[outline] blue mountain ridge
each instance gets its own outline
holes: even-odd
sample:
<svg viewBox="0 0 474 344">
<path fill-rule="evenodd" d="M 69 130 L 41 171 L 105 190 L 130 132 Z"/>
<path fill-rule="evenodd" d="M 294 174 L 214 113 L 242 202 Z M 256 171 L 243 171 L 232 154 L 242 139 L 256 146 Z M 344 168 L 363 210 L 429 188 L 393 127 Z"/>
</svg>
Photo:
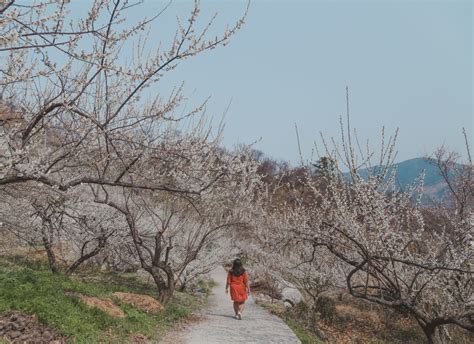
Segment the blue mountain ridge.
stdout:
<svg viewBox="0 0 474 344">
<path fill-rule="evenodd" d="M 438 168 L 433 160 L 426 158 L 414 158 L 393 164 L 388 175 L 390 175 L 392 171 L 396 171 L 396 184 L 402 191 L 410 185 L 417 181 L 420 175 L 424 172 L 424 196 L 438 201 L 443 196 L 447 189 L 447 186 L 444 180 L 441 176 Z M 367 178 L 369 170 L 367 169 L 363 169 L 359 171 L 362 178 Z M 371 169 L 375 171 L 381 167 L 376 166 Z M 348 173 L 344 174 L 349 177 Z"/>
</svg>

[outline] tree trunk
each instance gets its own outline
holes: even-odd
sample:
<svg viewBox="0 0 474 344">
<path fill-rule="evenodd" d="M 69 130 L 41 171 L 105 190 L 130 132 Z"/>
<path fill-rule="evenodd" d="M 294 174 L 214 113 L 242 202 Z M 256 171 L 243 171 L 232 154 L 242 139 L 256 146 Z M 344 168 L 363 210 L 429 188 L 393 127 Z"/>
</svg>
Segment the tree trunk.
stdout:
<svg viewBox="0 0 474 344">
<path fill-rule="evenodd" d="M 421 326 L 426 336 L 428 344 L 443 344 L 447 343 L 446 338 L 444 334 L 443 329 L 441 326 L 431 325 L 433 324 L 427 324 L 429 325 Z"/>
<path fill-rule="evenodd" d="M 186 289 L 186 284 L 182 283 L 179 287 L 179 289 L 178 289 L 180 292 L 184 292 Z"/>
<path fill-rule="evenodd" d="M 42 237 L 43 245 L 46 251 L 48 259 L 48 261 L 51 271 L 56 274 L 58 271 L 56 259 L 54 252 L 53 252 L 51 243 L 48 239 L 47 235 L 44 228 L 42 227 L 41 231 L 42 233 Z"/>
<path fill-rule="evenodd" d="M 173 295 L 174 291 L 174 289 L 171 285 L 170 287 L 160 291 L 159 297 L 159 301 L 164 305 L 167 304 Z"/>
<path fill-rule="evenodd" d="M 160 273 L 160 269 L 153 267 L 149 272 L 152 276 L 156 286 L 157 286 L 159 293 L 159 301 L 163 304 L 168 303 L 172 296 L 174 292 L 174 287 L 175 287 L 173 278 L 171 270 L 167 269 L 165 272 L 167 276 L 166 282 L 163 278 Z"/>
</svg>

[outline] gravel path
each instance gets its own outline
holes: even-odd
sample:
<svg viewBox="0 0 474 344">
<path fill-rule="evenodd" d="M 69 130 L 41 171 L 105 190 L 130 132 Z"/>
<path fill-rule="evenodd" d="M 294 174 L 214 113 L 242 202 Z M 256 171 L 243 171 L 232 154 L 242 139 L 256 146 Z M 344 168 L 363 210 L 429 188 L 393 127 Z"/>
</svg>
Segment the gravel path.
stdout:
<svg viewBox="0 0 474 344">
<path fill-rule="evenodd" d="M 251 297 L 247 302 L 242 321 L 236 320 L 233 316 L 233 310 L 231 301 L 229 295 L 225 293 L 225 287 L 226 273 L 224 269 L 220 267 L 211 272 L 211 276 L 218 284 L 209 297 L 209 307 L 201 313 L 203 318 L 199 323 L 191 325 L 182 332 L 179 339 L 175 338 L 175 342 L 190 344 L 211 343 L 209 344 L 226 343 L 283 343 L 288 344 L 297 343 L 301 343 L 288 326 L 279 318 L 269 313 L 257 305 Z"/>
</svg>

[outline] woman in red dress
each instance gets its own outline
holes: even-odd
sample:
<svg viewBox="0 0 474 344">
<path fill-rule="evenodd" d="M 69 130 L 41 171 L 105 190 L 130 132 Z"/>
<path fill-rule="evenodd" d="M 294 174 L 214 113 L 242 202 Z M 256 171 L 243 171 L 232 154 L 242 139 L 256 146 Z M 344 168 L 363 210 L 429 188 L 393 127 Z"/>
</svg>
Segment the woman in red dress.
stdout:
<svg viewBox="0 0 474 344">
<path fill-rule="evenodd" d="M 247 299 L 250 292 L 249 286 L 248 275 L 243 267 L 240 259 L 236 259 L 233 263 L 232 269 L 228 273 L 227 278 L 226 289 L 226 293 L 228 293 L 230 287 L 230 295 L 233 302 L 233 306 L 236 318 L 240 320 L 242 319 L 242 313 L 244 309 L 244 304 Z"/>
</svg>

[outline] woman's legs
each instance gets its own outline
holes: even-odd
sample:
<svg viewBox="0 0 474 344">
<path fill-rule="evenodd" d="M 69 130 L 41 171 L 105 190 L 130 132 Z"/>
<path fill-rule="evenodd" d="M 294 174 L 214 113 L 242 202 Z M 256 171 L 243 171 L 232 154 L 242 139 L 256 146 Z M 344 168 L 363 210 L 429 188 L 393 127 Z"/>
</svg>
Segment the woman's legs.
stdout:
<svg viewBox="0 0 474 344">
<path fill-rule="evenodd" d="M 238 307 L 238 311 L 241 315 L 243 313 L 245 304 L 246 303 L 243 302 L 239 303 Z"/>
<path fill-rule="evenodd" d="M 241 319 L 240 315 L 241 315 L 244 309 L 244 302 L 233 302 L 233 306 L 236 317 L 240 317 L 238 318 Z"/>
<path fill-rule="evenodd" d="M 243 313 L 245 304 L 244 302 L 235 302 L 234 300 L 233 304 L 233 308 L 236 316 L 241 315 Z"/>
<path fill-rule="evenodd" d="M 236 317 L 239 312 L 239 303 L 237 302 L 233 302 L 233 307 Z"/>
</svg>

